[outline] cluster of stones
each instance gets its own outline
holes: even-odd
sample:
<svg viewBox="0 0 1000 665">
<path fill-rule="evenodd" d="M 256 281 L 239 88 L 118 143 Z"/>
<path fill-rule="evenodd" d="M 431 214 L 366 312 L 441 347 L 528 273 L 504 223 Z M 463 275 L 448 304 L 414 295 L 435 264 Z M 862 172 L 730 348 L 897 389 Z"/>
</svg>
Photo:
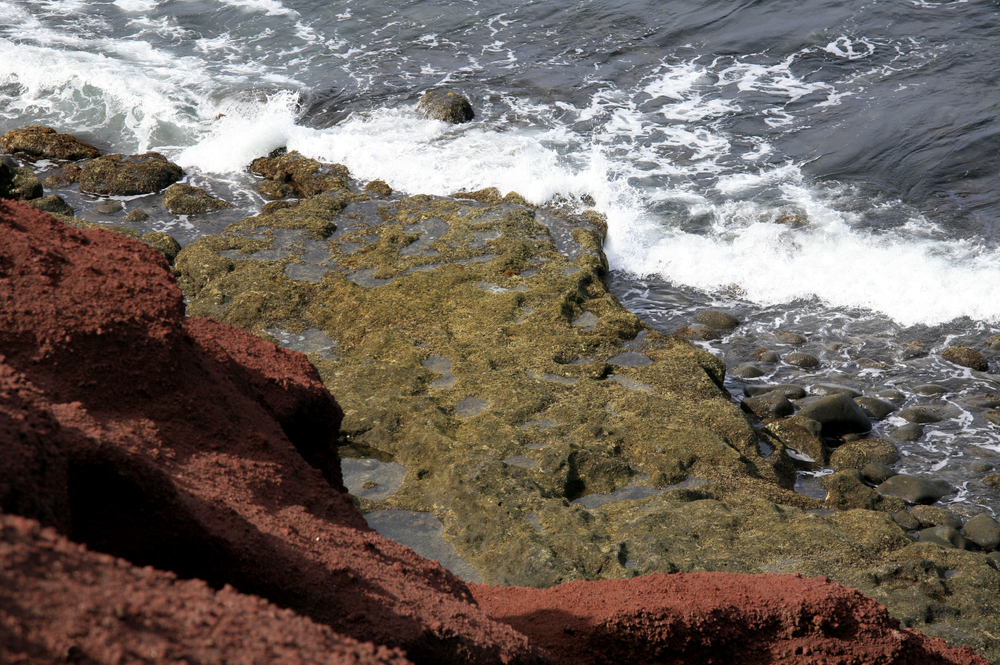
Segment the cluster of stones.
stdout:
<svg viewBox="0 0 1000 665">
<path fill-rule="evenodd" d="M 1000 548 L 1000 523 L 984 512 L 973 516 L 963 524 L 963 519 L 950 510 L 930 505 L 956 492 L 944 479 L 899 474 L 891 467 L 901 460 L 896 444 L 885 438 L 863 438 L 873 430 L 872 421 L 881 421 L 893 412 L 911 424 L 897 429 L 893 436 L 909 441 L 922 435 L 921 424 L 948 418 L 947 407 L 915 406 L 900 410 L 894 403 L 905 399 L 900 391 L 888 388 L 868 397 L 851 386 L 833 383 L 817 383 L 807 390 L 798 384 L 744 385 L 740 408 L 760 421 L 762 438 L 773 448 L 775 458 L 788 457 L 796 468 L 812 471 L 831 469 L 834 473 L 821 477 L 820 484 L 827 490 L 826 503 L 830 508 L 879 510 L 891 513 L 894 520 L 917 541 L 934 543 L 943 547 L 997 552 Z M 760 349 L 753 353 L 755 363 L 740 364 L 733 368 L 738 377 L 753 379 L 766 374 L 757 364 L 783 362 L 804 369 L 816 368 L 821 362 L 809 354 L 794 352 L 781 357 L 774 350 Z M 737 328 L 741 321 L 727 312 L 706 309 L 695 314 L 692 325 L 683 330 L 684 334 L 710 340 Z M 979 351 L 963 346 L 952 346 L 940 355 L 950 362 L 979 371 L 988 371 L 988 364 Z M 785 331 L 778 336 L 783 342 L 795 345 L 805 344 L 804 336 Z M 976 405 L 1000 406 L 1000 395 L 983 395 Z M 929 385 L 917 389 L 930 395 L 944 390 Z M 985 418 L 994 420 L 996 411 L 986 411 Z"/>
<path fill-rule="evenodd" d="M 97 224 L 74 217 L 74 210 L 59 193 L 45 195 L 45 189 L 65 189 L 75 186 L 83 193 L 103 197 L 94 207 L 101 212 L 111 214 L 124 210 L 121 201 L 110 197 L 128 197 L 163 192 L 163 205 L 171 213 L 177 215 L 196 215 L 233 207 L 228 203 L 216 198 L 201 188 L 179 183 L 185 174 L 181 167 L 154 151 L 136 155 L 102 154 L 99 149 L 73 136 L 62 134 L 49 127 L 34 125 L 8 131 L 0 137 L 0 198 L 24 201 L 74 226 L 93 229 Z M 100 226 L 146 243 L 163 253 L 170 262 L 180 250 L 179 244 L 167 234 L 156 232 L 140 233 L 131 227 L 119 225 Z M 136 208 L 121 218 L 126 222 L 141 222 L 150 218 L 142 208 Z M 30 164 L 44 160 L 44 173 L 41 179 L 31 167 L 20 165 L 17 159 Z"/>
</svg>

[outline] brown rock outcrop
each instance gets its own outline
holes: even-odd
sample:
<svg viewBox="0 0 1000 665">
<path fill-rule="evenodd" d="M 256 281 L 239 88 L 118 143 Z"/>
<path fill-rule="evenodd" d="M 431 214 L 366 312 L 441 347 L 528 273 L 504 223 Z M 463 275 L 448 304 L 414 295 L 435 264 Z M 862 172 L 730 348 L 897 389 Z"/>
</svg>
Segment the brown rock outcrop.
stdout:
<svg viewBox="0 0 1000 665">
<path fill-rule="evenodd" d="M 135 155 L 110 154 L 96 158 L 82 167 L 77 180 L 81 191 L 100 195 L 125 196 L 153 193 L 162 190 L 183 177 L 184 173 L 181 167 L 155 152 Z"/>
<path fill-rule="evenodd" d="M 97 157 L 100 153 L 98 149 L 71 135 L 58 133 L 54 129 L 44 126 L 32 125 L 6 132 L 0 139 L 0 150 L 6 153 L 22 153 L 33 159 L 42 159 L 77 160 Z"/>
<path fill-rule="evenodd" d="M 754 575 L 711 573 L 657 574 L 629 580 L 573 581 L 548 590 L 470 585 L 476 600 L 489 614 L 523 632 L 567 665 L 591 665 L 628 662 L 632 665 L 689 665 L 693 663 L 786 663 L 892 665 L 923 665 L 951 663 L 987 664 L 968 647 L 955 650 L 940 640 L 903 628 L 879 604 L 857 592 L 822 578 L 807 579 L 797 575 Z"/>
<path fill-rule="evenodd" d="M 26 205 L 0 200 L 0 309 L 7 318 L 0 332 L 4 389 L 0 407 L 4 454 L 41 481 L 6 489 L 2 507 L 65 529 L 69 537 L 94 549 L 221 587 L 227 584 L 295 611 L 348 636 L 406 650 L 414 662 L 455 663 L 542 662 L 527 639 L 478 610 L 464 584 L 435 563 L 371 531 L 342 490 L 334 444 L 341 413 L 306 358 L 215 321 L 184 317 L 184 304 L 161 256 L 141 244 L 104 231 L 73 229 Z"/>
</svg>

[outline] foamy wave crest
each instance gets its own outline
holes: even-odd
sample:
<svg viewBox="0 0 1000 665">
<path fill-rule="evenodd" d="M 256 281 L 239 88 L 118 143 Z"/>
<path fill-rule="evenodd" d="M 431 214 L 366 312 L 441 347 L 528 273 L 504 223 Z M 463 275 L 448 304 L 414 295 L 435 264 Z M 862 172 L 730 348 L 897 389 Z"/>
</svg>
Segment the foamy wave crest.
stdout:
<svg viewBox="0 0 1000 665">
<path fill-rule="evenodd" d="M 609 256 L 614 266 L 642 275 L 658 274 L 671 282 L 709 292 L 735 289 L 747 300 L 766 307 L 815 297 L 828 306 L 839 308 L 863 308 L 886 315 L 903 326 L 940 324 L 965 316 L 981 321 L 1000 322 L 1000 252 L 967 240 L 945 240 L 918 237 L 901 229 L 880 234 L 855 228 L 847 214 L 827 208 L 816 194 L 803 185 L 785 185 L 787 197 L 806 213 L 807 225 L 796 228 L 768 221 L 768 212 L 751 202 L 736 202 L 715 207 L 713 229 L 707 234 L 683 233 L 648 218 L 612 216 Z"/>
<path fill-rule="evenodd" d="M 183 121 L 185 104 L 197 104 L 197 96 L 192 93 L 187 100 L 177 98 L 178 87 L 173 79 L 178 75 L 178 63 L 172 60 L 155 62 L 157 53 L 149 52 L 146 46 L 120 44 L 117 50 L 106 47 L 105 52 L 128 57 L 122 58 L 80 50 L 65 50 L 19 44 L 0 40 L 0 85 L 18 85 L 20 94 L 8 101 L 2 112 L 10 118 L 41 120 L 58 126 L 118 128 L 120 144 L 131 144 L 139 151 L 149 150 L 155 133 Z M 190 80 L 197 78 L 197 72 L 181 70 Z M 146 62 L 136 65 L 131 58 L 145 58 Z"/>
<path fill-rule="evenodd" d="M 262 11 L 269 15 L 278 15 L 293 14 L 298 15 L 295 11 L 284 7 L 280 0 L 221 0 L 221 4 L 233 6 L 254 11 Z"/>
<path fill-rule="evenodd" d="M 298 116 L 299 95 L 295 91 L 281 90 L 266 94 L 250 90 L 222 101 L 218 108 L 219 116 L 210 121 L 211 127 L 207 135 L 196 144 L 183 150 L 175 159 L 181 166 L 197 168 L 204 172 L 221 173 L 232 173 L 242 171 L 252 160 L 286 144 L 289 136 L 296 132 L 295 123 Z"/>
<path fill-rule="evenodd" d="M 496 132 L 479 125 L 452 126 L 438 121 L 419 118 L 409 109 L 386 109 L 367 114 L 354 116 L 334 127 L 322 131 L 296 126 L 289 137 L 288 147 L 321 160 L 346 164 L 355 176 L 363 180 L 382 179 L 395 189 L 412 193 L 445 194 L 494 186 L 503 192 L 516 191 L 533 203 L 543 203 L 557 194 L 568 197 L 589 193 L 592 174 L 562 154 L 558 147 L 569 139 L 561 130 Z"/>
</svg>

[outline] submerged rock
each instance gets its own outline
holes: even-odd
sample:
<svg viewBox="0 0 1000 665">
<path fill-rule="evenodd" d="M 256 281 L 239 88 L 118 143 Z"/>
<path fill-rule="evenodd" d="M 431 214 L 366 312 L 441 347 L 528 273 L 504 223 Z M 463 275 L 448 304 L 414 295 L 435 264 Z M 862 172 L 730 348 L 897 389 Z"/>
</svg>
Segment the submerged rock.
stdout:
<svg viewBox="0 0 1000 665">
<path fill-rule="evenodd" d="M 980 352 L 965 346 L 952 346 L 941 353 L 942 357 L 956 364 L 976 370 L 981 371 L 988 371 L 989 365 Z"/>
<path fill-rule="evenodd" d="M 955 491 L 947 482 L 940 479 L 931 479 L 914 476 L 899 474 L 888 479 L 876 488 L 878 492 L 884 496 L 893 496 L 901 498 L 910 504 L 930 504 Z"/>
<path fill-rule="evenodd" d="M 163 204 L 171 213 L 181 215 L 193 215 L 202 214 L 216 210 L 233 208 L 232 204 L 212 196 L 202 188 L 176 183 L 169 186 L 163 194 Z"/>
<path fill-rule="evenodd" d="M 475 114 L 469 101 L 463 96 L 453 92 L 430 91 L 424 94 L 419 101 L 417 107 L 417 113 L 425 118 L 439 120 L 452 124 L 459 124 L 474 120 Z"/>
<path fill-rule="evenodd" d="M 716 330 L 720 330 L 727 331 L 736 328 L 740 323 L 738 318 L 726 312 L 715 310 L 704 310 L 695 314 L 692 318 L 693 321 L 706 325 Z"/>
<path fill-rule="evenodd" d="M 8 156 L 2 156 L 0 160 L 0 198 L 4 199 L 21 200 L 37 199 L 43 195 L 42 184 L 31 169 L 18 166 L 15 160 Z"/>
<path fill-rule="evenodd" d="M 834 437 L 849 433 L 866 433 L 872 429 L 871 421 L 865 412 L 848 394 L 840 393 L 823 397 L 800 409 L 796 415 L 819 422 L 822 426 L 822 435 L 828 437 Z"/>
<path fill-rule="evenodd" d="M 127 196 L 156 193 L 182 178 L 184 173 L 181 167 L 169 161 L 161 153 L 149 152 L 144 154 L 134 155 L 111 154 L 99 157 L 89 162 L 82 167 L 77 180 L 81 191 L 106 196 Z"/>
<path fill-rule="evenodd" d="M 794 352 L 784 356 L 784 362 L 791 365 L 806 369 L 816 368 L 820 363 L 818 359 L 812 355 L 801 352 Z"/>
<path fill-rule="evenodd" d="M 22 153 L 33 159 L 81 160 L 98 157 L 100 153 L 98 149 L 68 134 L 60 134 L 51 128 L 37 125 L 32 125 L 6 132 L 0 139 L 0 149 L 5 153 Z"/>
<path fill-rule="evenodd" d="M 71 216 L 75 213 L 73 209 L 61 196 L 54 194 L 41 197 L 27 201 L 26 202 L 30 205 L 46 212 L 63 215 Z"/>
</svg>

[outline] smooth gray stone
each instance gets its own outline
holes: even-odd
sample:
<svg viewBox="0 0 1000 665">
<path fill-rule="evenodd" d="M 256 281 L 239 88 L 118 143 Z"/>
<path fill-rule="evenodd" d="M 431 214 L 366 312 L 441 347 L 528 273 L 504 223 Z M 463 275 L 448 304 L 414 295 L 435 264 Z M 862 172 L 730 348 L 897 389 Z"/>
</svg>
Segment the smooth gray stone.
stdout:
<svg viewBox="0 0 1000 665">
<path fill-rule="evenodd" d="M 815 395 L 847 394 L 854 398 L 860 397 L 862 392 L 852 387 L 841 384 L 833 383 L 819 383 L 814 385 L 810 386 L 810 392 Z"/>
<path fill-rule="evenodd" d="M 855 397 L 855 401 L 865 412 L 871 418 L 880 421 L 896 410 L 896 406 L 888 401 L 874 397 L 861 396 L 863 397 Z"/>
<path fill-rule="evenodd" d="M 740 323 L 739 319 L 729 313 L 717 310 L 704 310 L 695 314 L 692 318 L 693 321 L 706 325 L 716 330 L 730 330 L 736 328 Z"/>
<path fill-rule="evenodd" d="M 978 393 L 980 394 L 970 395 L 960 399 L 958 401 L 963 404 L 970 407 L 988 409 L 994 409 L 1000 406 L 1000 395 L 992 393 Z"/>
<path fill-rule="evenodd" d="M 891 388 L 885 388 L 874 391 L 876 395 L 881 398 L 893 402 L 901 402 L 905 400 L 905 395 L 899 390 Z"/>
<path fill-rule="evenodd" d="M 934 384 L 924 384 L 914 387 L 913 389 L 915 393 L 923 396 L 933 396 L 943 394 L 947 392 L 947 389 L 941 386 Z"/>
<path fill-rule="evenodd" d="M 915 407 L 911 407 L 901 410 L 898 415 L 909 422 L 919 424 L 932 423 L 939 422 L 944 419 L 941 413 L 935 407 L 920 406 Z"/>
<path fill-rule="evenodd" d="M 895 429 L 892 433 L 892 436 L 897 439 L 903 441 L 916 441 L 920 439 L 924 433 L 922 425 L 911 423 Z"/>
<path fill-rule="evenodd" d="M 760 362 L 772 363 L 776 363 L 780 361 L 780 356 L 776 352 L 769 350 L 762 350 L 754 354 L 754 359 Z"/>
<path fill-rule="evenodd" d="M 777 338 L 783 343 L 791 345 L 801 345 L 806 343 L 807 339 L 803 336 L 799 334 L 791 332 L 777 332 Z"/>
<path fill-rule="evenodd" d="M 728 373 L 732 376 L 738 378 L 756 378 L 764 375 L 766 373 L 763 370 L 750 363 L 741 363 L 728 370 Z"/>
<path fill-rule="evenodd" d="M 982 513 L 969 519 L 964 528 L 964 534 L 967 539 L 986 551 L 994 551 L 1000 549 L 1000 523 L 985 513 Z"/>
<path fill-rule="evenodd" d="M 805 389 L 799 386 L 790 384 L 780 384 L 776 385 L 754 386 L 744 386 L 743 390 L 746 395 L 750 397 L 756 397 L 771 392 L 776 392 L 781 394 L 791 400 L 804 398 L 807 395 Z"/>
<path fill-rule="evenodd" d="M 819 366 L 819 360 L 813 356 L 802 352 L 797 352 L 786 355 L 784 358 L 784 362 L 788 364 L 802 368 L 813 368 Z"/>
<path fill-rule="evenodd" d="M 881 495 L 898 497 L 911 504 L 930 504 L 953 492 L 953 488 L 946 482 L 940 479 L 929 479 L 921 477 L 899 474 L 888 479 L 877 487 L 876 491 Z"/>
<path fill-rule="evenodd" d="M 861 469 L 861 474 L 865 479 L 873 484 L 878 485 L 884 482 L 889 478 L 899 474 L 886 464 L 878 462 L 871 462 L 864 465 Z"/>
<path fill-rule="evenodd" d="M 823 397 L 814 402 L 803 407 L 799 410 L 798 415 L 821 423 L 823 436 L 831 437 L 849 433 L 864 433 L 870 431 L 872 427 L 870 419 L 860 406 L 848 394 L 836 394 Z"/>
<path fill-rule="evenodd" d="M 794 408 L 790 401 L 783 395 L 777 392 L 770 392 L 759 396 L 745 398 L 741 403 L 741 407 L 745 412 L 752 413 L 761 419 L 768 418 L 784 417 L 790 415 L 794 412 Z"/>
<path fill-rule="evenodd" d="M 968 549 L 968 543 L 958 530 L 951 526 L 944 525 L 921 530 L 918 537 L 918 542 L 926 542 L 936 544 L 946 548 L 963 549 Z"/>
<path fill-rule="evenodd" d="M 904 509 L 897 512 L 892 515 L 892 519 L 902 528 L 906 531 L 912 531 L 918 529 L 920 525 L 919 521 L 914 517 L 913 517 L 909 511 Z"/>
<path fill-rule="evenodd" d="M 995 426 L 1000 426 L 1000 411 L 988 411 L 983 413 L 983 418 Z"/>
</svg>

